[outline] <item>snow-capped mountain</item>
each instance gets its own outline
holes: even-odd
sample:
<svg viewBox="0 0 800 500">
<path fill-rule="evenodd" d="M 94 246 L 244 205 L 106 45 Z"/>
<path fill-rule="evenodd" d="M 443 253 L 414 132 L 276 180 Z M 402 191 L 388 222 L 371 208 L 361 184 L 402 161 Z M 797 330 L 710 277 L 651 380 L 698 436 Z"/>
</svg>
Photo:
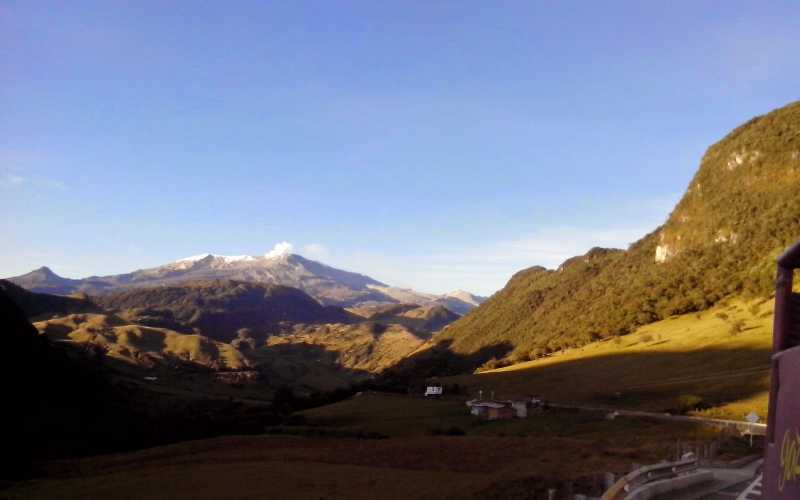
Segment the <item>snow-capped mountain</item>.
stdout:
<svg viewBox="0 0 800 500">
<path fill-rule="evenodd" d="M 479 296 L 463 290 L 456 290 L 437 297 L 436 302 L 444 306 L 452 311 L 462 315 L 467 313 L 472 309 L 478 306 L 487 299 L 487 297 Z"/>
<path fill-rule="evenodd" d="M 301 289 L 325 305 L 349 306 L 368 303 L 405 303 L 422 304 L 439 303 L 462 315 L 483 300 L 465 292 L 455 292 L 443 295 L 426 294 L 407 289 L 395 288 L 364 275 L 337 269 L 292 253 L 289 244 L 277 244 L 274 249 L 261 256 L 240 255 L 230 256 L 211 254 L 202 254 L 180 259 L 158 267 L 140 270 L 124 274 L 99 277 L 95 276 L 82 279 L 68 279 L 60 277 L 47 268 L 42 268 L 8 280 L 32 291 L 61 294 L 84 292 L 90 295 L 99 295 L 128 288 L 161 286 L 199 280 L 224 279 L 289 286 Z"/>
<path fill-rule="evenodd" d="M 439 295 L 420 292 L 410 289 L 394 287 L 382 285 L 368 285 L 369 288 L 389 298 L 394 302 L 425 305 L 423 304 L 439 304 L 460 315 L 465 314 L 487 299 L 462 290 L 458 290 Z"/>
</svg>

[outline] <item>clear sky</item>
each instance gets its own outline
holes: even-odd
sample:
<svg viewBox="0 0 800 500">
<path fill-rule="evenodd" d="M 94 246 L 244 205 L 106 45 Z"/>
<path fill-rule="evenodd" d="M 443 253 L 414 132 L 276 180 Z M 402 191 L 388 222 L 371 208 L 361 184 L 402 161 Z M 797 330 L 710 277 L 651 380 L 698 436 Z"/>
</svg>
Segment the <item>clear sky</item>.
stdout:
<svg viewBox="0 0 800 500">
<path fill-rule="evenodd" d="M 551 267 L 596 245 L 624 247 L 664 221 L 691 178 L 706 147 L 743 121 L 797 99 L 800 88 L 800 19 L 797 2 L 413 1 L 75 1 L 0 1 L 0 276 L 17 275 L 45 264 L 69 278 L 125 272 L 201 253 L 262 255 L 280 241 L 292 242 L 297 253 L 396 285 L 437 292 L 460 288 L 487 294 L 499 289 L 516 270 L 538 264 Z"/>
</svg>

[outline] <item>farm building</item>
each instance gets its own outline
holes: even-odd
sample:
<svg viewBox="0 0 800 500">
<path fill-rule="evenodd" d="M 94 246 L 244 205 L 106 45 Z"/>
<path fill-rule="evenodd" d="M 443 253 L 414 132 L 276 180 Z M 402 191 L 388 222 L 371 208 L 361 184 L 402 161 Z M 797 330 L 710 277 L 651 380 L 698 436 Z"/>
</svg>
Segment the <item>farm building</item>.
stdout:
<svg viewBox="0 0 800 500">
<path fill-rule="evenodd" d="M 516 416 L 516 412 L 511 406 L 505 402 L 489 401 L 480 401 L 474 400 L 467 403 L 470 408 L 470 413 L 473 415 L 486 420 L 494 420 L 511 419 Z"/>
<path fill-rule="evenodd" d="M 488 420 L 497 420 L 517 418 L 527 418 L 530 412 L 533 410 L 542 408 L 542 401 L 535 398 L 528 399 L 530 400 L 504 401 L 491 400 L 487 401 L 474 399 L 466 402 L 471 414 L 480 418 Z"/>
</svg>

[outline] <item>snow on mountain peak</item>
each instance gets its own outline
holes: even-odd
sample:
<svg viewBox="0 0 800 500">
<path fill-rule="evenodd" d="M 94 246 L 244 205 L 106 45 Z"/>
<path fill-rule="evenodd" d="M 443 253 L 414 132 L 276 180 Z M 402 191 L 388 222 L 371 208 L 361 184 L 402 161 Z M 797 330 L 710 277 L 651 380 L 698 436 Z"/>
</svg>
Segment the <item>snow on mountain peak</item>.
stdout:
<svg viewBox="0 0 800 500">
<path fill-rule="evenodd" d="M 248 261 L 252 261 L 255 260 L 255 257 L 247 255 L 229 256 L 221 256 L 215 255 L 214 257 L 222 260 L 223 262 L 228 263 Z"/>
<path fill-rule="evenodd" d="M 220 261 L 226 264 L 238 262 L 253 261 L 257 258 L 248 255 L 226 256 L 207 253 L 184 258 L 174 262 L 180 264 L 190 265 L 202 260 L 210 257 L 215 261 Z"/>
<path fill-rule="evenodd" d="M 273 248 L 261 257 L 257 257 L 248 255 L 235 255 L 231 256 L 206 253 L 192 256 L 176 260 L 173 264 L 177 264 L 182 268 L 187 268 L 198 262 L 211 257 L 216 264 L 228 264 L 244 262 L 250 262 L 263 259 L 272 259 L 290 255 L 293 249 L 293 245 L 288 242 L 284 241 L 275 244 Z"/>
<path fill-rule="evenodd" d="M 175 262 L 177 263 L 190 262 L 196 262 L 212 255 L 213 254 L 207 253 L 206 254 L 202 254 L 188 257 L 176 260 Z"/>
</svg>

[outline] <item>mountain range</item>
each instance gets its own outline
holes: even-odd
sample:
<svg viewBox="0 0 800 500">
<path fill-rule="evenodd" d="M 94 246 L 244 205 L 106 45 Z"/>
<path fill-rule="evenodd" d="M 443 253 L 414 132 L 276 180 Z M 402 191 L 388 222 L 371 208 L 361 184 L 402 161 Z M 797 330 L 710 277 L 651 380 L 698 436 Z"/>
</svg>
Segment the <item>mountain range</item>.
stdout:
<svg viewBox="0 0 800 500">
<path fill-rule="evenodd" d="M 435 295 L 394 287 L 361 274 L 345 271 L 286 252 L 271 252 L 263 256 L 198 255 L 153 268 L 113 276 L 66 279 L 45 268 L 9 280 L 30 291 L 72 296 L 66 298 L 30 297 L 6 286 L 30 314 L 46 314 L 48 307 L 58 314 L 92 313 L 96 307 L 131 324 L 202 336 L 246 350 L 274 346 L 273 353 L 287 347 L 337 353 L 338 365 L 381 372 L 407 355 L 439 357 L 426 366 L 453 371 L 471 370 L 495 356 L 507 363 L 534 358 L 556 351 L 627 334 L 644 325 L 676 315 L 705 310 L 732 296 L 767 297 L 773 292 L 774 259 L 800 235 L 800 103 L 793 103 L 742 124 L 708 149 L 685 193 L 664 224 L 625 249 L 594 248 L 583 255 L 570 258 L 554 270 L 536 266 L 517 272 L 502 290 L 485 300 L 465 292 Z M 388 354 L 376 365 L 368 357 L 379 345 Z M 315 363 L 316 352 L 308 358 Z"/>
<path fill-rule="evenodd" d="M 273 251 L 261 256 L 225 256 L 210 254 L 199 255 L 178 260 L 158 267 L 109 276 L 93 276 L 81 279 L 72 279 L 59 276 L 46 266 L 8 280 L 30 291 L 61 295 L 67 295 L 80 292 L 95 296 L 142 287 L 168 286 L 193 281 L 222 279 L 294 287 L 303 291 L 324 305 L 349 306 L 394 303 L 410 303 L 419 305 L 440 304 L 459 314 L 464 314 L 486 299 L 461 290 L 441 295 L 421 293 L 413 290 L 393 287 L 364 275 L 341 270 L 291 253 Z"/>
</svg>

